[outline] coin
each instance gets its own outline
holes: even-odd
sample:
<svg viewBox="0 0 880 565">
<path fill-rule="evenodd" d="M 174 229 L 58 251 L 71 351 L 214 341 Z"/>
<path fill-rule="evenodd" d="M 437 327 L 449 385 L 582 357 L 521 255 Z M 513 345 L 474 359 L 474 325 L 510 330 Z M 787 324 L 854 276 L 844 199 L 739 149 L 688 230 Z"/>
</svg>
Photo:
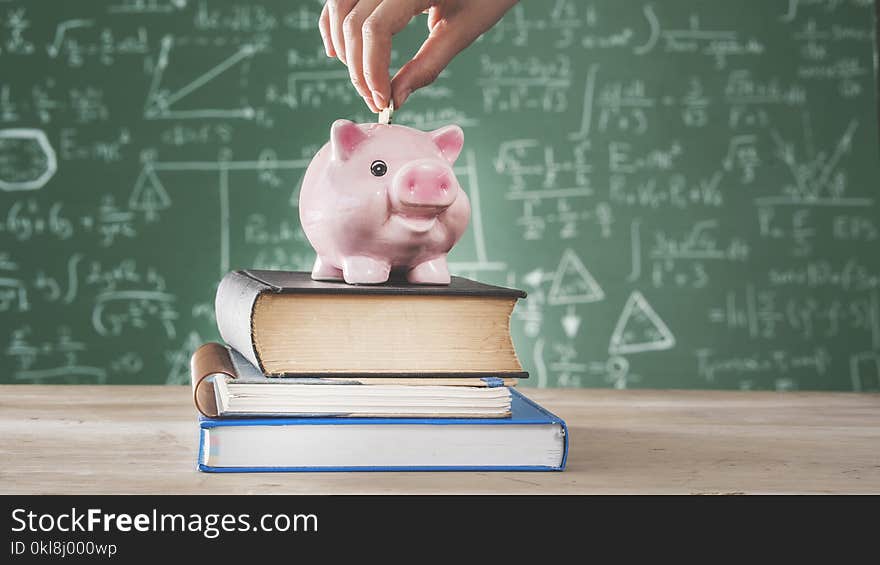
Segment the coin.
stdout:
<svg viewBox="0 0 880 565">
<path fill-rule="evenodd" d="M 380 111 L 378 118 L 378 123 L 381 124 L 387 125 L 391 123 L 392 117 L 394 110 L 394 103 L 392 99 L 389 103 L 389 106 Z"/>
</svg>

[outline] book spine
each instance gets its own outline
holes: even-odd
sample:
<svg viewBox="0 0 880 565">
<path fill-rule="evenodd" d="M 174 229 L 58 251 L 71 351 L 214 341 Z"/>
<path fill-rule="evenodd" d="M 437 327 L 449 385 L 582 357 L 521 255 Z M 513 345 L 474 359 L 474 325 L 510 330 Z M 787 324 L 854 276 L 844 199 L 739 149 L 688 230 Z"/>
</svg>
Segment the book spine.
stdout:
<svg viewBox="0 0 880 565">
<path fill-rule="evenodd" d="M 255 303 L 260 294 L 272 288 L 264 283 L 257 281 L 243 273 L 238 271 L 228 273 L 222 280 L 218 288 L 215 300 L 215 311 L 218 329 L 221 336 L 226 343 L 235 349 L 253 364 L 263 370 L 263 366 L 256 350 L 253 338 L 252 316 Z"/>
<path fill-rule="evenodd" d="M 218 343 L 210 342 L 199 347 L 192 356 L 190 366 L 194 405 L 203 416 L 214 418 L 220 416 L 215 396 L 214 379 L 208 377 L 215 375 L 225 375 L 233 379 L 239 377 L 230 356 L 230 349 Z"/>
</svg>

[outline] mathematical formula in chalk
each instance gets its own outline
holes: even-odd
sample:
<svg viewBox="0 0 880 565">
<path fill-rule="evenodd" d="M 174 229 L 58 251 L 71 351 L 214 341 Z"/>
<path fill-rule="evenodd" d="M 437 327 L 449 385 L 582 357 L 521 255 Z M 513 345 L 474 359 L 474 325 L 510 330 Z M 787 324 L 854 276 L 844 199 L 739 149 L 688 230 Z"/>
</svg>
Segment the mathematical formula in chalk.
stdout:
<svg viewBox="0 0 880 565">
<path fill-rule="evenodd" d="M 510 319 L 518 352 L 534 386 L 880 390 L 880 219 L 874 7 L 870 0 L 750 0 L 741 6 L 687 0 L 675 3 L 554 0 L 520 4 L 394 114 L 392 122 L 427 130 L 453 123 L 463 126 L 466 142 L 454 170 L 472 204 L 472 224 L 449 258 L 452 273 L 528 291 Z M 61 5 L 50 11 L 20 0 L 0 1 L 0 297 L 2 382 L 151 383 L 187 384 L 190 354 L 204 341 L 217 340 L 212 299 L 221 275 L 233 268 L 310 269 L 314 258 L 298 222 L 298 190 L 306 167 L 336 118 L 374 122 L 340 62 L 325 57 L 316 25 L 320 3 L 273 0 L 109 0 Z M 424 21 L 405 29 L 395 41 L 390 70 L 398 70 L 423 38 Z"/>
</svg>

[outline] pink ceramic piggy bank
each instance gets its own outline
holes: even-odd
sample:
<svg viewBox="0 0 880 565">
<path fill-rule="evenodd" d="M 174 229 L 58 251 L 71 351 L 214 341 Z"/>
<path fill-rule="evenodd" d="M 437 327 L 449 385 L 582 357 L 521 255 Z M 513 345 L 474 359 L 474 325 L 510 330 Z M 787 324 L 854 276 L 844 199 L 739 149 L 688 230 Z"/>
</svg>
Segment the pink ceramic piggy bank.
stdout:
<svg viewBox="0 0 880 565">
<path fill-rule="evenodd" d="M 451 169 L 463 146 L 463 131 L 453 124 L 428 133 L 399 125 L 357 124 L 347 120 L 336 120 L 331 129 L 331 139 L 315 156 L 307 169 L 300 192 L 299 209 L 303 230 L 317 254 L 311 278 L 318 280 L 344 280 L 350 284 L 376 284 L 386 282 L 392 270 L 404 274 L 409 282 L 423 284 L 448 284 L 450 280 L 446 259 L 447 253 L 461 237 L 469 221 L 470 203 Z"/>
</svg>

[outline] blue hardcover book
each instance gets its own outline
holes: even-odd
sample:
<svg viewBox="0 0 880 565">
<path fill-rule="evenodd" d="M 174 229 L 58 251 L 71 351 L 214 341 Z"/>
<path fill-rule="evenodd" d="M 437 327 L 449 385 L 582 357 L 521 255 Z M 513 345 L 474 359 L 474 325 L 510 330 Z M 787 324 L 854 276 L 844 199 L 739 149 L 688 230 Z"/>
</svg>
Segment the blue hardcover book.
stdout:
<svg viewBox="0 0 880 565">
<path fill-rule="evenodd" d="M 565 422 L 512 388 L 511 417 L 496 418 L 362 418 L 326 417 L 219 419 L 201 417 L 198 470 L 209 472 L 371 471 L 439 471 L 443 470 L 500 471 L 541 471 L 564 470 L 568 447 L 568 434 Z"/>
</svg>

